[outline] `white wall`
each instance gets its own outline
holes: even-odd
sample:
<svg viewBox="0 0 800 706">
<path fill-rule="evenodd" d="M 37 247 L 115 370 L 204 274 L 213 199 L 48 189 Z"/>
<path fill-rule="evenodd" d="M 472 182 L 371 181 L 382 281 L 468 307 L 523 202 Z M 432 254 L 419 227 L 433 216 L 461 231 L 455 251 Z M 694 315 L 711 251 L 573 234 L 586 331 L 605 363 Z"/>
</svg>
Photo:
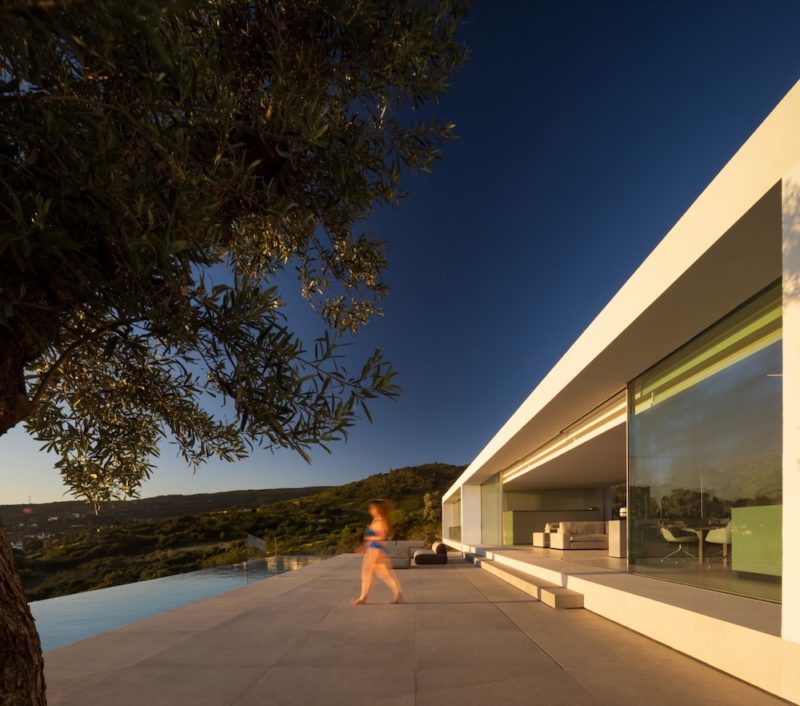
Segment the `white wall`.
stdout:
<svg viewBox="0 0 800 706">
<path fill-rule="evenodd" d="M 517 511 L 544 510 L 584 510 L 590 507 L 602 509 L 604 505 L 604 494 L 603 489 L 567 489 L 565 490 L 518 491 L 505 491 L 503 497 L 503 509 Z"/>
<path fill-rule="evenodd" d="M 784 177 L 782 185 L 783 222 L 783 380 L 783 525 L 782 566 L 782 637 L 800 643 L 800 534 L 797 529 L 800 515 L 800 162 Z"/>
<path fill-rule="evenodd" d="M 481 534 L 481 485 L 463 485 L 461 488 L 461 541 L 466 544 L 472 544 L 476 545 L 481 544 L 482 539 Z"/>
</svg>

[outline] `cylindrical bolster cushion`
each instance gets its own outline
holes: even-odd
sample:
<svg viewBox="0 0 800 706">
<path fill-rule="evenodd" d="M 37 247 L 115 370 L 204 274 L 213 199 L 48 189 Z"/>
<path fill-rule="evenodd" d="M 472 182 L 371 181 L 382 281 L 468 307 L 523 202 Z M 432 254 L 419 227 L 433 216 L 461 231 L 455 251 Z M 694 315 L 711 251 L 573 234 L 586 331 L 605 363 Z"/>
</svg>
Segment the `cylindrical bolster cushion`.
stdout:
<svg viewBox="0 0 800 706">
<path fill-rule="evenodd" d="M 443 543 L 438 541 L 433 543 L 432 547 L 432 551 L 438 555 L 447 555 L 448 546 Z"/>
</svg>

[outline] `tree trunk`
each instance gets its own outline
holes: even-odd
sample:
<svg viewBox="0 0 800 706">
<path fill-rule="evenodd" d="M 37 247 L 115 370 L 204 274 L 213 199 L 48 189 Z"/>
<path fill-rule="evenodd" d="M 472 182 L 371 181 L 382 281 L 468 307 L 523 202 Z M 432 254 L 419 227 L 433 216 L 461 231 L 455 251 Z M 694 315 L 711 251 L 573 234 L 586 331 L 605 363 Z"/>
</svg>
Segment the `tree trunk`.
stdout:
<svg viewBox="0 0 800 706">
<path fill-rule="evenodd" d="M 42 651 L 39 637 L 24 592 L 14 556 L 4 528 L 0 521 L 0 706 L 46 706 Z"/>
<path fill-rule="evenodd" d="M 18 331 L 0 327 L 0 437 L 29 415 L 32 410 L 32 404 L 27 395 L 24 373 L 26 366 L 40 354 L 39 346 L 28 336 Z"/>
<path fill-rule="evenodd" d="M 0 706 L 46 706 L 45 685 L 41 644 L 25 595 L 15 558 L 3 525 L 0 520 Z M 38 355 L 38 347 L 27 337 L 0 327 L 0 437 L 27 417 L 33 408 L 26 392 L 24 374 L 25 366 Z"/>
</svg>

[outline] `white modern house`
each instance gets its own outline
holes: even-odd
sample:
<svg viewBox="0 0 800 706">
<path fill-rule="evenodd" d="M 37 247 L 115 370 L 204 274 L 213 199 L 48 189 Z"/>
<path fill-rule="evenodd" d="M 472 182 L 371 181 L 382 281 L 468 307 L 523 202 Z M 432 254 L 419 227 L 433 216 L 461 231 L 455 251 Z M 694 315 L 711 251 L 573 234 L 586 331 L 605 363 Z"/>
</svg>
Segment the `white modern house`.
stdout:
<svg viewBox="0 0 800 706">
<path fill-rule="evenodd" d="M 461 475 L 443 498 L 444 541 L 520 585 L 560 587 L 563 593 L 581 596 L 584 607 L 784 698 L 800 704 L 800 82 L 771 113 Z"/>
</svg>

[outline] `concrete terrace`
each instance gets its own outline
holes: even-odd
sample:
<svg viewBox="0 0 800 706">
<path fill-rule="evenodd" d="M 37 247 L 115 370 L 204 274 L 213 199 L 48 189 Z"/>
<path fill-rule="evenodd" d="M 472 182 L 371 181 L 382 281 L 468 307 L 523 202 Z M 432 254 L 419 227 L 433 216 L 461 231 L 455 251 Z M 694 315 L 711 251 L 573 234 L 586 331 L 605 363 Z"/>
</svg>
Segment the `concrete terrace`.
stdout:
<svg viewBox="0 0 800 706">
<path fill-rule="evenodd" d="M 709 590 L 689 585 L 627 573 L 625 559 L 609 557 L 606 550 L 584 550 L 573 552 L 532 547 L 490 547 L 468 548 L 490 557 L 500 557 L 510 561 L 512 566 L 527 566 L 532 573 L 557 584 L 571 587 L 588 594 L 590 586 L 616 589 L 629 597 L 636 596 L 687 610 L 776 637 L 780 637 L 781 609 L 780 604 L 740 596 L 723 592 L 727 587 L 725 580 L 720 580 L 716 585 L 708 581 L 708 571 L 694 567 L 687 569 L 684 575 L 706 574 L 702 577 L 710 586 L 721 590 Z M 673 569 L 666 573 L 667 577 L 675 573 Z"/>
<path fill-rule="evenodd" d="M 787 703 L 585 610 L 553 610 L 472 565 L 457 559 L 446 566 L 418 567 L 399 573 L 407 603 L 388 605 L 389 591 L 377 584 L 369 604 L 358 608 L 349 605 L 358 588 L 360 556 L 344 555 L 45 653 L 50 706 L 167 706 L 392 705 L 502 704 L 506 706 L 673 706 L 692 703 L 707 706 L 767 706 Z"/>
</svg>

